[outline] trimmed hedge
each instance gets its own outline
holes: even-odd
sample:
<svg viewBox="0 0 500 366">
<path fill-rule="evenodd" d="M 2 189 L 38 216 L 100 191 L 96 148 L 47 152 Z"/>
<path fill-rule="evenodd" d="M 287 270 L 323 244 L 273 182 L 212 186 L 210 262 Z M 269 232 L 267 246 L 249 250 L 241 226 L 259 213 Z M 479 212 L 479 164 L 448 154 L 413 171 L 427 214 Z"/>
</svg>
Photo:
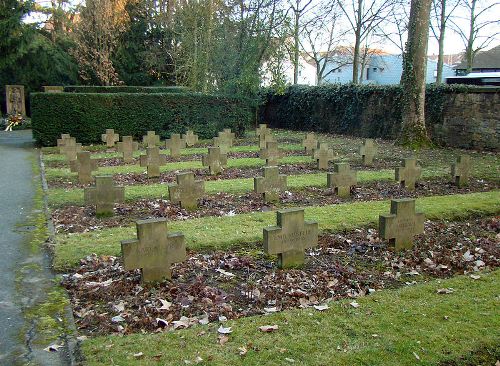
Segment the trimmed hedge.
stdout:
<svg viewBox="0 0 500 366">
<path fill-rule="evenodd" d="M 70 133 L 79 142 L 84 144 L 101 143 L 101 134 L 108 128 L 112 128 L 122 136 L 131 135 L 138 140 L 149 130 L 154 130 L 163 138 L 169 138 L 172 133 L 183 133 L 190 128 L 202 138 L 211 138 L 224 128 L 229 128 L 241 135 L 255 116 L 255 110 L 247 100 L 230 97 L 187 92 L 183 93 L 146 94 L 116 93 L 109 94 L 83 93 L 31 93 L 33 135 L 37 142 L 44 146 L 54 146 L 62 133 Z"/>
<path fill-rule="evenodd" d="M 132 86 L 64 86 L 64 92 L 77 93 L 178 93 L 187 92 L 190 90 L 186 87 L 180 86 L 158 87 Z"/>
<path fill-rule="evenodd" d="M 260 123 L 268 123 L 271 127 L 298 130 L 351 135 L 365 137 L 396 138 L 401 126 L 401 100 L 402 88 L 398 85 L 382 86 L 360 85 L 346 85 L 334 84 L 321 86 L 292 86 L 287 88 L 283 94 L 277 94 L 271 90 L 267 89 L 262 92 L 263 105 L 260 109 L 259 116 Z M 448 86 L 450 85 L 436 86 L 427 86 L 426 95 L 426 122 L 429 133 L 433 134 L 436 125 L 443 124 L 443 112 L 449 93 L 464 93 L 485 89 L 460 85 Z"/>
</svg>

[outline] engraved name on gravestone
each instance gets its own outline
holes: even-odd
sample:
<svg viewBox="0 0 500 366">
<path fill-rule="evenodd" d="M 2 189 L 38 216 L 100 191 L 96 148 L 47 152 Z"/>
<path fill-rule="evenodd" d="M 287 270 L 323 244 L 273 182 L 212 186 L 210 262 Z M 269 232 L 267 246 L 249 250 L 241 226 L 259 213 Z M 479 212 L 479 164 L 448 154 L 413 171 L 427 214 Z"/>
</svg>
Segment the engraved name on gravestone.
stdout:
<svg viewBox="0 0 500 366">
<path fill-rule="evenodd" d="M 379 232 L 381 237 L 389 241 L 396 251 L 407 249 L 411 249 L 413 246 L 413 237 L 424 232 L 424 223 L 425 219 L 424 214 L 415 212 L 415 199 L 396 199 L 391 201 L 391 213 L 387 215 L 379 215 Z"/>
<path fill-rule="evenodd" d="M 415 190 L 415 184 L 420 177 L 422 169 L 417 163 L 416 159 L 412 158 L 407 158 L 409 159 L 404 159 L 402 163 L 404 165 L 401 167 L 397 167 L 395 170 L 395 180 L 400 182 L 401 186 L 406 188 L 407 190 L 411 191 Z"/>
<path fill-rule="evenodd" d="M 198 135 L 194 134 L 195 133 L 191 130 L 189 130 L 186 132 L 187 133 L 182 135 L 182 139 L 185 141 L 186 145 L 190 147 L 196 144 L 198 141 L 199 140 Z"/>
<path fill-rule="evenodd" d="M 101 139 L 103 143 L 104 142 L 108 148 L 114 147 L 115 145 L 119 140 L 119 134 L 115 133 L 114 130 L 115 129 L 106 129 L 106 133 L 101 135 Z"/>
<path fill-rule="evenodd" d="M 171 279 L 171 265 L 176 262 L 181 262 L 185 260 L 186 255 L 185 239 L 183 233 L 168 233 L 166 218 L 159 218 L 157 219 L 140 220 L 136 222 L 137 234 L 137 239 L 127 240 L 121 242 L 121 248 L 124 266 L 125 270 L 142 269 L 142 282 L 160 281 L 164 279 Z"/>
<path fill-rule="evenodd" d="M 176 158 L 180 157 L 181 153 L 181 149 L 186 147 L 186 143 L 184 139 L 181 138 L 180 134 L 171 134 L 171 137 L 165 141 L 165 145 L 170 151 L 170 156 Z"/>
<path fill-rule="evenodd" d="M 373 139 L 366 139 L 363 143 L 360 148 L 360 153 L 362 157 L 362 161 L 364 165 L 371 165 L 373 164 L 373 160 L 377 152 L 377 147 L 374 143 Z"/>
<path fill-rule="evenodd" d="M 266 202 L 273 202 L 278 200 L 280 192 L 286 189 L 287 183 L 287 177 L 283 174 L 279 174 L 279 168 L 276 166 L 272 166 L 268 167 L 263 167 L 264 177 L 254 177 L 254 190 L 256 193 L 263 194 L 264 200 Z"/>
<path fill-rule="evenodd" d="M 71 137 L 67 139 L 64 139 L 64 145 L 59 148 L 62 154 L 64 154 L 69 162 L 70 162 L 77 159 L 77 153 L 81 152 L 82 150 L 82 144 L 78 143 L 76 143 L 76 139 L 72 137 Z"/>
<path fill-rule="evenodd" d="M 160 176 L 160 166 L 166 164 L 167 158 L 164 154 L 160 154 L 160 151 L 158 147 L 147 147 L 146 150 L 146 155 L 140 155 L 140 167 L 147 167 L 147 174 L 148 178 L 155 178 Z"/>
<path fill-rule="evenodd" d="M 96 215 L 101 216 L 108 216 L 113 215 L 114 204 L 124 202 L 125 194 L 125 188 L 121 186 L 114 186 L 112 176 L 95 176 L 95 182 L 96 182 L 94 187 L 86 187 L 84 190 L 84 201 L 86 205 L 96 205 Z"/>
<path fill-rule="evenodd" d="M 160 144 L 160 136 L 156 135 L 155 132 L 156 131 L 147 131 L 147 133 L 144 137 L 143 135 L 143 143 L 145 147 L 155 147 Z"/>
<path fill-rule="evenodd" d="M 176 174 L 176 179 L 177 183 L 168 184 L 169 190 L 169 198 L 172 203 L 179 203 L 182 208 L 189 210 L 193 210 L 197 208 L 198 204 L 198 199 L 204 195 L 204 180 L 195 180 L 193 172 L 187 172 L 183 173 Z"/>
<path fill-rule="evenodd" d="M 329 160 L 330 161 L 334 160 L 334 155 L 333 150 L 328 148 L 328 144 L 326 143 L 321 143 L 319 147 L 319 149 L 315 149 L 313 155 L 317 162 L 317 168 L 320 169 L 324 170 L 328 169 Z"/>
<path fill-rule="evenodd" d="M 70 168 L 72 172 L 78 172 L 78 178 L 80 183 L 85 184 L 91 183 L 93 180 L 92 175 L 92 171 L 96 171 L 98 168 L 97 164 L 97 160 L 91 158 L 90 152 L 86 151 L 77 153 L 77 159 L 70 161 Z"/>
<path fill-rule="evenodd" d="M 133 140 L 132 136 L 123 136 L 122 138 L 122 142 L 119 142 L 115 145 L 117 145 L 117 151 L 121 152 L 123 157 L 123 162 L 128 163 L 133 162 L 133 152 L 138 150 L 138 143 L 134 141 Z"/>
<path fill-rule="evenodd" d="M 454 178 L 455 184 L 459 187 L 461 187 L 468 184 L 469 177 L 469 173 L 471 168 L 471 161 L 469 155 L 462 155 L 457 158 L 457 162 L 451 166 L 451 173 L 453 180 Z"/>
<path fill-rule="evenodd" d="M 304 249 L 317 246 L 318 242 L 318 223 L 313 221 L 304 221 L 304 210 L 298 208 L 277 211 L 277 226 L 265 228 L 263 229 L 264 241 L 264 249 L 267 254 L 278 255 L 278 265 L 282 268 L 288 268 L 302 265 L 305 260 L 305 256 Z"/>
<path fill-rule="evenodd" d="M 334 189 L 336 194 L 340 197 L 347 197 L 350 195 L 350 191 L 351 187 L 356 185 L 357 181 L 356 175 L 356 171 L 352 171 L 348 163 L 339 163 L 334 165 L 334 173 L 327 173 L 327 186 Z"/>
<path fill-rule="evenodd" d="M 202 157 L 202 165 L 209 167 L 209 171 L 211 175 L 215 175 L 220 173 L 227 164 L 227 155 L 220 152 L 220 148 L 216 147 L 208 147 L 208 154 L 204 154 Z"/>
<path fill-rule="evenodd" d="M 318 147 L 318 141 L 316 138 L 314 133 L 307 133 L 306 138 L 303 140 L 302 145 L 304 147 L 307 154 L 312 154 L 317 147 Z"/>
<path fill-rule="evenodd" d="M 17 115 L 26 116 L 26 112 L 24 92 L 24 85 L 6 85 L 6 100 L 7 114 L 12 115 Z"/>
<path fill-rule="evenodd" d="M 267 142 L 266 144 L 266 148 L 260 150 L 259 155 L 260 158 L 266 160 L 266 165 L 269 166 L 273 166 L 277 165 L 279 161 L 283 156 L 284 155 L 282 150 L 278 148 L 278 143 L 274 141 L 272 142 Z"/>
</svg>

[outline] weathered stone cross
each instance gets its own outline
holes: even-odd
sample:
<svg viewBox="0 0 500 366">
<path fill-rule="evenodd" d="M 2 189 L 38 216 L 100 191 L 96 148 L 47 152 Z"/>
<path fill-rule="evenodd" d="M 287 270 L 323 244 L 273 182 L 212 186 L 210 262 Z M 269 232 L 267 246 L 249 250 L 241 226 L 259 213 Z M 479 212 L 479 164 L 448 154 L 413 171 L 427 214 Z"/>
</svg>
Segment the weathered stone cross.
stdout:
<svg viewBox="0 0 500 366">
<path fill-rule="evenodd" d="M 123 136 L 122 138 L 122 142 L 118 142 L 117 145 L 117 151 L 122 152 L 124 162 L 127 163 L 133 162 L 133 152 L 138 150 L 138 143 L 133 141 L 132 136 Z"/>
<path fill-rule="evenodd" d="M 284 155 L 282 150 L 278 148 L 278 143 L 274 141 L 272 142 L 267 142 L 266 144 L 266 148 L 260 150 L 259 157 L 266 160 L 266 165 L 270 166 L 274 166 L 278 164 L 279 161 L 283 156 Z"/>
<path fill-rule="evenodd" d="M 307 154 L 312 154 L 317 147 L 318 147 L 318 142 L 316 138 L 314 133 L 307 133 L 306 138 L 303 140 L 302 145 L 304 147 Z"/>
<path fill-rule="evenodd" d="M 215 175 L 220 173 L 227 164 L 227 155 L 221 153 L 219 147 L 208 147 L 208 154 L 202 156 L 202 166 L 208 166 L 211 175 Z"/>
<path fill-rule="evenodd" d="M 160 144 L 160 136 L 156 135 L 155 132 L 156 131 L 147 131 L 147 133 L 144 137 L 143 135 L 143 143 L 145 147 L 154 147 Z"/>
<path fill-rule="evenodd" d="M 293 209 L 281 210 L 277 212 L 277 226 L 265 228 L 263 229 L 264 241 L 264 249 L 266 253 L 273 255 L 278 255 L 278 265 L 282 268 L 294 267 L 302 265 L 305 260 L 305 256 L 304 249 L 317 246 L 318 242 L 318 226 L 317 222 L 309 221 L 304 221 L 304 209 L 293 208 Z"/>
<path fill-rule="evenodd" d="M 192 146 L 198 142 L 198 135 L 194 134 L 195 133 L 191 130 L 189 130 L 186 132 L 187 133 L 182 135 L 182 139 L 185 141 L 187 146 Z"/>
<path fill-rule="evenodd" d="M 180 134 L 171 134 L 171 137 L 165 141 L 165 145 L 170 151 L 170 156 L 176 158 L 180 157 L 182 148 L 185 148 L 186 144 L 185 140 L 181 138 Z"/>
<path fill-rule="evenodd" d="M 61 134 L 61 138 L 59 139 L 57 139 L 57 146 L 59 149 L 59 151 L 62 155 L 62 147 L 65 146 L 66 140 L 70 139 L 71 138 L 70 134 Z"/>
<path fill-rule="evenodd" d="M 121 242 L 121 248 L 124 265 L 125 270 L 142 269 L 142 282 L 160 281 L 166 278 L 171 280 L 171 265 L 176 262 L 184 261 L 186 257 L 185 239 L 183 233 L 175 233 L 169 234 L 167 228 L 167 223 L 165 217 L 156 219 L 140 220 L 136 222 L 137 234 L 138 239 L 126 240 Z"/>
<path fill-rule="evenodd" d="M 86 205 L 96 205 L 96 216 L 108 216 L 113 215 L 113 211 L 114 203 L 120 203 L 124 202 L 125 194 L 124 196 L 125 188 L 121 186 L 114 186 L 112 176 L 95 176 L 95 187 L 88 187 L 84 189 L 84 201 Z"/>
<path fill-rule="evenodd" d="M 106 129 L 106 133 L 101 135 L 101 138 L 102 142 L 106 143 L 106 146 L 109 147 L 114 147 L 116 142 L 120 141 L 119 140 L 119 134 L 115 134 L 114 129 Z"/>
<path fill-rule="evenodd" d="M 66 156 L 67 160 L 71 162 L 72 161 L 77 159 L 77 153 L 81 152 L 82 150 L 82 144 L 78 143 L 76 143 L 76 139 L 72 137 L 70 138 L 65 140 L 64 145 L 60 147 L 60 151 Z"/>
<path fill-rule="evenodd" d="M 471 164 L 470 157 L 467 155 L 462 155 L 458 157 L 458 158 L 456 163 L 451 165 L 451 174 L 453 179 L 455 179 L 455 184 L 459 187 L 461 187 L 468 184 L 469 175 Z"/>
<path fill-rule="evenodd" d="M 198 205 L 198 199 L 202 197 L 205 191 L 204 188 L 204 180 L 195 180 L 193 172 L 186 172 L 175 175 L 177 183 L 168 184 L 169 190 L 169 198 L 172 203 L 179 203 L 182 208 L 189 210 L 195 210 Z"/>
<path fill-rule="evenodd" d="M 324 170 L 328 169 L 328 165 L 329 161 L 333 160 L 334 156 L 333 149 L 329 149 L 327 143 L 321 143 L 319 149 L 315 149 L 313 155 L 315 160 L 316 158 L 317 162 L 317 168 L 320 169 Z"/>
<path fill-rule="evenodd" d="M 413 245 L 413 236 L 420 234 L 424 232 L 424 224 L 425 218 L 423 213 L 415 213 L 415 199 L 397 199 L 395 200 L 391 200 L 391 215 L 379 215 L 379 233 L 382 238 L 387 239 L 397 252 L 404 249 L 411 249 Z"/>
<path fill-rule="evenodd" d="M 259 136 L 269 134 L 270 130 L 268 129 L 267 124 L 259 124 L 259 126 L 260 127 L 256 128 L 256 135 Z"/>
<path fill-rule="evenodd" d="M 360 147 L 360 153 L 362 157 L 363 164 L 366 165 L 372 165 L 373 163 L 373 159 L 377 152 L 377 147 L 374 143 L 373 139 L 366 139 Z"/>
<path fill-rule="evenodd" d="M 230 147 L 226 140 L 219 136 L 213 138 L 213 144 L 215 147 L 219 147 L 222 154 L 226 154 L 229 152 L 230 148 Z"/>
<path fill-rule="evenodd" d="M 420 178 L 421 174 L 421 167 L 417 165 L 417 160 L 413 158 L 403 159 L 403 166 L 395 168 L 395 180 L 400 182 L 401 186 L 402 186 L 411 191 L 415 190 L 415 185 L 416 181 Z"/>
<path fill-rule="evenodd" d="M 279 174 L 279 168 L 276 166 L 272 166 L 268 167 L 264 167 L 264 177 L 254 177 L 254 190 L 256 193 L 263 194 L 264 200 L 266 202 L 270 202 L 277 201 L 279 197 L 279 192 L 286 189 L 287 183 L 287 176 L 283 174 Z"/>
<path fill-rule="evenodd" d="M 226 128 L 221 132 L 218 133 L 218 138 L 219 136 L 220 141 L 224 141 L 229 147 L 233 146 L 233 141 L 235 138 L 235 133 L 232 133 L 231 130 Z"/>
<path fill-rule="evenodd" d="M 79 182 L 83 184 L 87 184 L 93 181 L 92 175 L 92 171 L 98 170 L 97 161 L 98 160 L 92 159 L 91 160 L 90 153 L 91 152 L 85 151 L 77 153 L 77 159 L 70 161 L 70 166 L 71 172 L 77 172 L 78 174 Z"/>
<path fill-rule="evenodd" d="M 356 171 L 351 171 L 348 163 L 339 163 L 334 165 L 334 173 L 327 173 L 327 186 L 334 189 L 336 193 L 339 197 L 349 197 L 351 187 L 356 185 L 357 181 L 356 175 Z"/>
<path fill-rule="evenodd" d="M 160 151 L 158 147 L 147 147 L 146 150 L 146 155 L 140 155 L 140 167 L 147 167 L 147 174 L 148 178 L 154 178 L 160 176 L 160 166 L 166 164 L 167 157 L 163 154 L 160 154 Z"/>
</svg>

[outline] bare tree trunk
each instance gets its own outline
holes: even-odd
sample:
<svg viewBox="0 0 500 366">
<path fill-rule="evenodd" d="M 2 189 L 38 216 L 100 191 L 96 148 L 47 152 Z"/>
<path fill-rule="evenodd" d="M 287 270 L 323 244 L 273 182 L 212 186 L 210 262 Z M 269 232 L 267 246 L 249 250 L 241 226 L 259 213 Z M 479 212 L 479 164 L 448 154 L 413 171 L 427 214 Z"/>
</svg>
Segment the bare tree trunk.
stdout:
<svg viewBox="0 0 500 366">
<path fill-rule="evenodd" d="M 474 47 L 475 31 L 475 15 L 476 17 L 475 11 L 477 0 L 472 0 L 471 5 L 470 21 L 469 36 L 467 42 L 467 46 L 465 52 L 466 61 L 467 67 L 467 73 L 472 72 L 474 56 L 474 50 L 473 45 Z"/>
<path fill-rule="evenodd" d="M 360 58 L 361 38 L 362 14 L 363 0 L 358 0 L 357 10 L 358 10 L 356 18 L 355 41 L 353 59 L 353 72 L 352 81 L 355 85 L 359 83 L 359 66 Z"/>
<path fill-rule="evenodd" d="M 428 145 L 430 141 L 427 135 L 425 123 L 425 97 L 427 54 L 430 13 L 432 0 L 412 0 L 409 24 L 408 39 L 404 56 L 402 84 L 403 89 L 402 102 L 402 127 L 400 139 L 400 143 L 415 147 L 420 147 Z"/>
<path fill-rule="evenodd" d="M 294 65 L 294 75 L 293 84 L 298 84 L 299 62 L 299 19 L 300 15 L 299 10 L 300 0 L 296 0 L 296 7 L 294 10 L 295 19 L 294 28 L 294 57 L 293 61 Z"/>
<path fill-rule="evenodd" d="M 441 5 L 440 24 L 440 32 L 438 40 L 439 49 L 438 56 L 437 67 L 436 84 L 442 84 L 443 75 L 444 53 L 444 41 L 445 37 L 446 19 L 446 0 L 440 0 Z"/>
</svg>

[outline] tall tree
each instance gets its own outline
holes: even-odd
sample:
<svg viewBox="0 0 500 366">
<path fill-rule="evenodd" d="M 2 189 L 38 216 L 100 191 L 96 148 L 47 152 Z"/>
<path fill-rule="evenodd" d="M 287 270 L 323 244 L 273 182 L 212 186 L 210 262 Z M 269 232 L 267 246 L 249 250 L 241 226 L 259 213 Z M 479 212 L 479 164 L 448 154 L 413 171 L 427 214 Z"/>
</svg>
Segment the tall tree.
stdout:
<svg viewBox="0 0 500 366">
<path fill-rule="evenodd" d="M 362 45 L 366 40 L 387 18 L 394 6 L 396 0 L 353 0 L 349 1 L 341 0 L 337 0 L 338 4 L 345 15 L 354 34 L 353 67 L 352 83 L 358 84 L 360 80 L 360 66 Z"/>
<path fill-rule="evenodd" d="M 300 43 L 300 39 L 302 31 L 301 18 L 307 11 L 309 7 L 312 3 L 312 0 L 307 0 L 303 2 L 300 0 L 291 0 L 289 1 L 293 14 L 293 26 L 292 30 L 293 42 L 293 65 L 294 71 L 293 80 L 293 84 L 298 84 L 299 69 Z"/>
<path fill-rule="evenodd" d="M 468 23 L 468 27 L 462 27 L 460 19 L 452 20 L 452 28 L 461 38 L 465 47 L 465 57 L 468 73 L 472 71 L 474 59 L 478 52 L 488 47 L 492 42 L 496 40 L 500 32 L 498 28 L 500 21 L 498 17 L 492 18 L 491 16 L 500 4 L 498 1 L 478 0 L 460 0 L 461 9 L 466 15 L 460 18 Z"/>
<path fill-rule="evenodd" d="M 426 77 L 427 55 L 429 32 L 430 13 L 432 0 L 412 0 L 410 14 L 409 23 L 408 38 L 405 52 L 403 56 L 403 65 L 402 86 L 403 90 L 402 109 L 402 126 L 400 140 L 401 144 L 419 147 L 429 144 L 425 122 L 425 97 Z"/>
</svg>

